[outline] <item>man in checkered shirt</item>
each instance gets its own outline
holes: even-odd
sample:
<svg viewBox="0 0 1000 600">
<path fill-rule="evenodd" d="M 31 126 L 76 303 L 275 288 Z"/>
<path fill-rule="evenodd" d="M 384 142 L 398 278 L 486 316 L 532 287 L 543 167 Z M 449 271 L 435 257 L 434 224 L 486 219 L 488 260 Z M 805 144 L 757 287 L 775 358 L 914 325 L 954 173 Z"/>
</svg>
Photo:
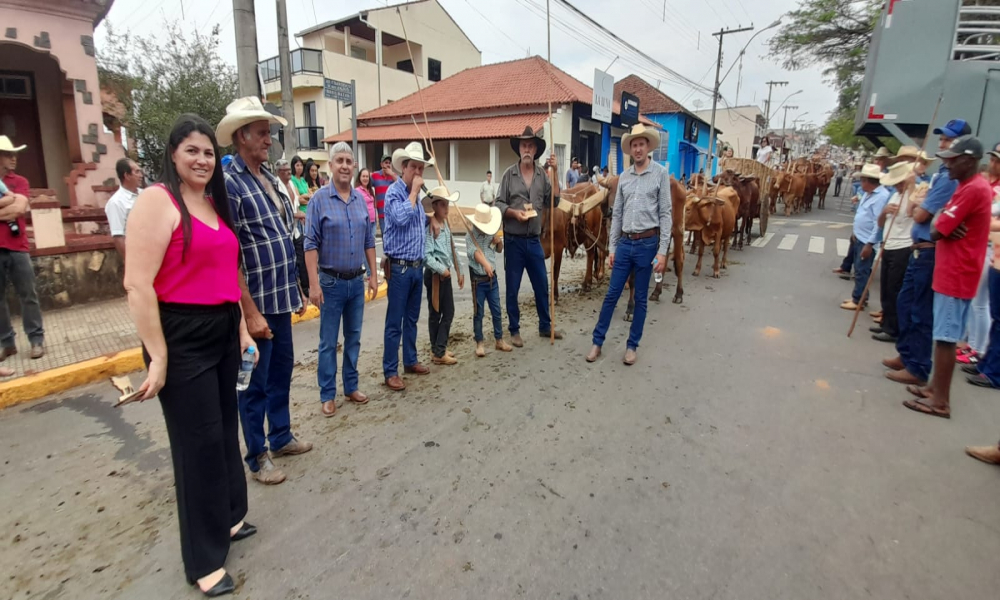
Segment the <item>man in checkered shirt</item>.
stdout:
<svg viewBox="0 0 1000 600">
<path fill-rule="evenodd" d="M 295 211 L 282 183 L 264 166 L 271 143 L 270 124 L 276 118 L 264 111 L 256 98 L 243 98 L 232 103 L 218 129 L 218 142 L 223 146 L 232 144 L 237 153 L 224 171 L 235 231 L 241 247 L 243 271 L 240 281 L 242 292 L 241 304 L 249 332 L 258 344 L 259 359 L 248 388 L 239 393 L 239 409 L 247 452 L 245 458 L 254 480 L 269 485 L 283 483 L 285 476 L 271 461 L 271 457 L 301 454 L 312 449 L 312 443 L 298 441 L 291 432 L 289 406 L 290 383 L 294 362 L 291 322 L 292 313 L 304 314 L 306 306 L 298 285 L 296 256 L 292 238 Z M 266 416 L 270 429 L 265 439 L 264 421 Z"/>
</svg>

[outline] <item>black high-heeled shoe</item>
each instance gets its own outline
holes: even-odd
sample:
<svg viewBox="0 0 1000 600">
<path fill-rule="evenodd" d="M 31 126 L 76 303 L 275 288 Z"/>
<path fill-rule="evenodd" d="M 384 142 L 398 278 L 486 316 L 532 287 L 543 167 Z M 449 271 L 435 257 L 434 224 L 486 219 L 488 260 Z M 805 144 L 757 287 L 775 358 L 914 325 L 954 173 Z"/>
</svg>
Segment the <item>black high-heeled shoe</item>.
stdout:
<svg viewBox="0 0 1000 600">
<path fill-rule="evenodd" d="M 227 572 L 220 581 L 207 591 L 201 590 L 196 581 L 192 582 L 189 580 L 190 583 L 201 591 L 204 596 L 209 597 L 217 597 L 234 593 L 235 585 L 233 580 Z"/>
<path fill-rule="evenodd" d="M 257 529 L 254 525 L 244 522 L 240 529 L 236 533 L 231 536 L 231 541 L 234 542 L 242 540 L 247 538 L 257 533 Z"/>
</svg>

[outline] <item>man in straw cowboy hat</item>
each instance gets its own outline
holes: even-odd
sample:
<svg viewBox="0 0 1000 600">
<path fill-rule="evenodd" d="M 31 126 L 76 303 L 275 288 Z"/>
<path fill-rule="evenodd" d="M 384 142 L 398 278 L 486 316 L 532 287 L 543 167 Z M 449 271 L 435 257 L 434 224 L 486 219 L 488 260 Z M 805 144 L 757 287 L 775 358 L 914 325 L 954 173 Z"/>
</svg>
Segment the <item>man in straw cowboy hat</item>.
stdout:
<svg viewBox="0 0 1000 600">
<path fill-rule="evenodd" d="M 951 198 L 959 183 L 951 179 L 948 166 L 943 163 L 932 179 L 929 189 L 924 197 L 912 196 L 906 211 L 913 219 L 911 233 L 913 251 L 909 259 L 902 287 L 897 297 L 897 312 L 899 323 L 899 334 L 896 344 L 897 356 L 881 362 L 887 368 L 886 377 L 893 381 L 906 384 L 921 384 L 928 380 L 932 366 L 933 328 L 933 298 L 932 281 L 935 269 L 936 240 L 932 238 L 931 221 Z M 944 126 L 932 130 L 939 138 L 939 150 L 946 151 L 957 137 L 970 134 L 972 129 L 963 119 L 952 119 Z"/>
<path fill-rule="evenodd" d="M 883 249 L 880 277 L 880 287 L 881 323 L 870 329 L 874 340 L 886 342 L 895 342 L 898 335 L 897 297 L 902 285 L 912 245 L 911 230 L 914 221 L 906 213 L 913 186 L 913 162 L 901 161 L 891 166 L 888 173 L 882 175 L 880 181 L 883 186 L 893 192 L 878 218 L 879 227 L 883 230 Z"/>
<path fill-rule="evenodd" d="M 979 172 L 979 163 L 985 154 L 981 142 L 971 134 L 955 139 L 949 148 L 936 154 L 949 167 L 949 176 L 960 184 L 933 224 L 932 238 L 938 242 L 933 278 L 933 336 L 934 342 L 933 377 L 928 387 L 908 386 L 908 390 L 919 398 L 904 401 L 904 406 L 917 412 L 950 419 L 950 389 L 956 358 L 956 343 L 964 337 L 972 300 L 976 294 L 985 260 L 990 228 L 993 191 L 986 179 Z"/>
<path fill-rule="evenodd" d="M 0 363 L 16 354 L 15 333 L 8 310 L 6 296 L 7 280 L 13 285 L 21 304 L 23 329 L 31 345 L 31 359 L 38 359 L 45 355 L 42 315 L 36 289 L 34 271 L 30 256 L 30 250 L 25 217 L 29 205 L 30 187 L 27 179 L 15 173 L 19 153 L 25 149 L 25 145 L 15 146 L 7 136 L 0 136 L 0 179 L 9 193 L 0 198 Z M 10 376 L 12 371 L 1 376 Z"/>
<path fill-rule="evenodd" d="M 548 209 L 553 192 L 558 199 L 559 191 L 558 176 L 553 177 L 555 188 L 546 173 L 536 162 L 546 149 L 546 142 L 528 126 L 521 135 L 510 139 L 511 148 L 519 156 L 519 161 L 507 169 L 501 178 L 499 190 L 495 203 L 503 215 L 503 225 L 506 247 L 505 258 L 506 300 L 512 344 L 516 347 L 524 347 L 520 332 L 520 313 L 518 295 L 524 272 L 527 271 L 534 293 L 539 322 L 539 334 L 544 338 L 554 335 L 555 339 L 563 339 L 561 331 L 552 332 L 551 316 L 549 312 L 549 291 L 544 252 L 541 244 L 542 218 L 536 209 Z M 553 152 L 546 163 L 546 168 L 557 174 L 557 162 Z"/>
<path fill-rule="evenodd" d="M 637 349 L 643 333 L 647 307 L 647 293 L 652 272 L 662 273 L 666 266 L 666 254 L 672 226 L 672 206 L 669 171 L 651 159 L 650 152 L 660 146 L 660 136 L 656 130 L 637 123 L 622 139 L 622 147 L 629 152 L 633 160 L 632 166 L 620 176 L 617 200 L 614 204 L 610 231 L 609 258 L 612 271 L 609 287 L 593 335 L 593 345 L 585 360 L 593 363 L 600 355 L 615 307 L 631 274 L 635 274 L 634 284 L 635 309 L 623 361 L 627 366 L 635 363 Z"/>
<path fill-rule="evenodd" d="M 501 310 L 498 279 L 496 275 L 496 254 L 503 251 L 503 238 L 498 234 L 502 223 L 502 216 L 498 208 L 481 204 L 476 206 L 475 212 L 471 220 L 473 227 L 469 233 L 475 241 L 467 244 L 471 283 L 474 302 L 474 337 L 476 344 L 476 357 L 486 356 L 482 327 L 484 315 L 484 305 L 487 301 L 491 312 L 496 351 L 509 352 L 513 349 L 503 338 Z"/>
<path fill-rule="evenodd" d="M 449 193 L 445 186 L 438 186 L 428 192 L 422 200 L 423 207 L 428 216 L 427 230 L 425 232 L 425 261 L 424 284 L 427 289 L 429 310 L 428 327 L 433 356 L 432 363 L 440 365 L 457 365 L 457 359 L 447 348 L 448 341 L 455 311 L 452 281 L 457 277 L 459 289 L 464 288 L 464 279 L 454 246 L 452 235 L 448 222 L 449 205 L 458 201 L 459 192 Z"/>
<path fill-rule="evenodd" d="M 880 185 L 881 171 L 877 165 L 867 164 L 861 169 L 861 186 L 863 191 L 854 220 L 853 229 L 855 257 L 853 265 L 855 272 L 854 288 L 851 299 L 845 300 L 840 307 L 847 310 L 855 310 L 862 301 L 861 297 L 870 276 L 875 254 L 875 250 L 880 238 L 879 231 L 878 218 L 889 199 L 890 194 L 888 190 Z"/>
<path fill-rule="evenodd" d="M 285 120 L 266 112 L 257 97 L 244 97 L 231 102 L 217 128 L 218 144 L 223 147 L 231 145 L 235 151 L 234 158 L 224 170 L 234 227 L 241 248 L 243 271 L 240 281 L 242 292 L 241 304 L 249 332 L 258 344 L 259 359 L 248 388 L 239 394 L 240 417 L 247 450 L 245 459 L 255 480 L 268 486 L 285 481 L 285 474 L 273 465 L 271 457 L 302 454 L 312 449 L 312 443 L 299 441 L 292 435 L 289 408 L 290 385 L 294 361 L 291 316 L 293 312 L 304 313 L 306 307 L 298 282 L 296 256 L 293 240 L 295 210 L 281 181 L 266 168 L 271 141 L 270 124 L 285 125 Z M 269 431 L 265 437 L 265 417 L 269 424 Z"/>
<path fill-rule="evenodd" d="M 383 266 L 388 284 L 388 308 L 386 313 L 384 335 L 383 372 L 386 386 L 393 391 L 402 391 L 406 386 L 398 371 L 400 342 L 402 342 L 404 372 L 424 376 L 431 371 L 419 362 L 416 346 L 417 331 L 422 291 L 427 218 L 419 197 L 424 184 L 423 175 L 425 166 L 433 165 L 433 159 L 426 158 L 420 142 L 411 142 L 405 148 L 397 149 L 392 156 L 392 167 L 402 175 L 388 187 L 385 195 L 383 243 L 384 255 Z"/>
<path fill-rule="evenodd" d="M 882 172 L 886 172 L 888 168 L 892 154 L 886 146 L 881 146 L 873 157 L 872 163 L 876 165 Z"/>
</svg>

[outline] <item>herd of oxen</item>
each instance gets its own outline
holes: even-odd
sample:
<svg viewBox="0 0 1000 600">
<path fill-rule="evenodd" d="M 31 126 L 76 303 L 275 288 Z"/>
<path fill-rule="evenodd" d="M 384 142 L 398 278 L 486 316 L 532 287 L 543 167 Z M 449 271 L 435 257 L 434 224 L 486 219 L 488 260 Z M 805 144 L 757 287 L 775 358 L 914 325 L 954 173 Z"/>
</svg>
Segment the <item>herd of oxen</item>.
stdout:
<svg viewBox="0 0 1000 600">
<path fill-rule="evenodd" d="M 753 161 L 722 162 L 719 174 L 708 182 L 703 175 L 694 175 L 685 185 L 671 176 L 671 190 L 673 225 L 670 256 L 677 282 L 673 303 L 683 303 L 683 269 L 685 232 L 690 233 L 691 253 L 698 253 L 697 263 L 692 275 L 700 276 L 705 246 L 713 247 L 713 278 L 720 278 L 720 269 L 726 269 L 729 245 L 741 249 L 751 242 L 754 218 L 761 218 L 766 224 L 766 215 L 776 213 L 779 201 L 783 203 L 785 217 L 811 211 L 814 199 L 818 198 L 818 208 L 823 209 L 834 172 L 830 162 L 816 158 L 799 158 L 773 170 L 760 165 L 752 169 L 741 169 L 739 164 L 748 165 Z M 589 290 L 595 278 L 601 281 L 607 261 L 610 221 L 618 184 L 618 175 L 600 179 L 597 184 L 585 182 L 563 190 L 556 210 L 543 212 L 543 246 L 546 258 L 554 255 L 552 272 L 555 302 L 559 299 L 559 273 L 564 254 L 574 257 L 578 250 L 586 252 L 586 269 L 582 289 Z M 662 282 L 656 284 L 649 299 L 659 300 L 663 286 Z M 631 295 L 625 319 L 631 320 L 634 299 Z M 753 174 L 742 173 L 749 170 L 757 171 Z"/>
</svg>

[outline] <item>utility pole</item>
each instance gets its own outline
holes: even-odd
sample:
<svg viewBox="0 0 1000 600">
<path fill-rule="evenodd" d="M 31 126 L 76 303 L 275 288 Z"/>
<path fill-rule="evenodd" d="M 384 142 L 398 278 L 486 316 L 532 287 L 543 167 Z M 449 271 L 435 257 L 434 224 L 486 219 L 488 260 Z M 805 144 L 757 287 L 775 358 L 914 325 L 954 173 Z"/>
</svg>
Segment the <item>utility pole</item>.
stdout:
<svg viewBox="0 0 1000 600">
<path fill-rule="evenodd" d="M 285 157 L 290 158 L 297 154 L 298 147 L 297 130 L 295 124 L 291 64 L 289 45 L 286 0 L 276 0 L 281 94 L 282 115 L 288 121 L 285 129 L 284 142 Z"/>
<path fill-rule="evenodd" d="M 788 86 L 788 81 L 769 81 L 765 83 L 769 87 L 768 98 L 766 102 L 765 122 L 765 135 L 770 128 L 770 120 L 771 116 L 770 112 L 773 87 L 778 86 Z"/>
<path fill-rule="evenodd" d="M 255 13 L 253 0 L 233 0 L 233 11 L 237 58 L 238 82 L 239 93 L 241 97 L 251 96 L 260 97 L 261 93 L 258 77 L 258 60 L 256 29 Z"/>
<path fill-rule="evenodd" d="M 787 105 L 783 107 L 784 113 L 783 118 L 782 135 L 785 136 L 785 131 L 787 119 L 787 114 L 789 110 L 796 110 L 800 107 L 796 106 L 789 106 Z"/>
<path fill-rule="evenodd" d="M 725 35 L 749 31 L 755 29 L 751 26 L 737 29 L 723 29 L 712 34 L 719 39 L 717 64 L 714 87 L 713 88 L 713 97 L 708 151 L 709 158 L 705 173 L 706 179 L 711 179 L 713 173 L 715 154 L 714 150 L 716 115 L 720 83 L 720 74 L 722 63 L 722 55 L 723 39 Z"/>
</svg>

